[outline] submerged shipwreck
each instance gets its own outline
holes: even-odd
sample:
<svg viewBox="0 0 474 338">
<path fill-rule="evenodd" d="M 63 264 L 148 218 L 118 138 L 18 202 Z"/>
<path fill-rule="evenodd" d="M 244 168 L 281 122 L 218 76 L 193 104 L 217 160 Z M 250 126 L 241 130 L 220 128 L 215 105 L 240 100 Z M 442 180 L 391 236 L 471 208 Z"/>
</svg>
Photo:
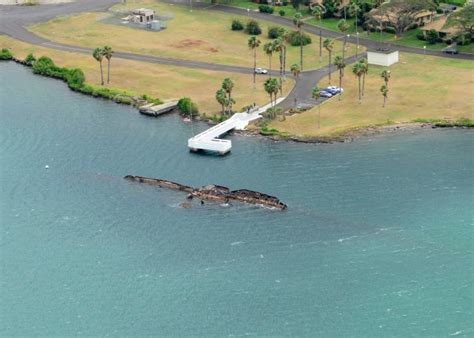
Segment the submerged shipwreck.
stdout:
<svg viewBox="0 0 474 338">
<path fill-rule="evenodd" d="M 184 185 L 166 180 L 128 175 L 123 178 L 125 179 L 134 182 L 157 186 L 168 189 L 186 192 L 188 199 L 197 198 L 203 201 L 209 201 L 221 203 L 227 203 L 233 200 L 248 204 L 258 205 L 266 207 L 275 208 L 282 210 L 286 209 L 287 205 L 281 202 L 278 198 L 262 193 L 245 189 L 235 190 L 232 191 L 227 187 L 215 185 L 210 185 L 199 188 Z"/>
</svg>

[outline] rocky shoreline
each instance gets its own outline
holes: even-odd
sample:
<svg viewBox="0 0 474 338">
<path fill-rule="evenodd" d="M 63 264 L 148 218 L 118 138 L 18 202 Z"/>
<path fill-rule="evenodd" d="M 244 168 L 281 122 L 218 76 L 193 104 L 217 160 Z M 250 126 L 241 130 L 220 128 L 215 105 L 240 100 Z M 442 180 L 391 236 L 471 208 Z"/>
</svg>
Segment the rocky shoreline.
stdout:
<svg viewBox="0 0 474 338">
<path fill-rule="evenodd" d="M 453 129 L 473 129 L 473 126 L 461 126 L 453 124 L 446 120 L 441 126 L 440 123 L 431 123 L 427 122 L 419 123 L 414 122 L 394 124 L 379 126 L 373 126 L 357 128 L 348 131 L 339 135 L 330 136 L 310 137 L 291 135 L 282 135 L 278 134 L 274 135 L 264 135 L 257 129 L 253 129 L 238 131 L 232 131 L 237 134 L 251 136 L 259 136 L 263 138 L 281 142 L 290 142 L 312 144 L 348 143 L 363 138 L 378 135 L 384 135 L 402 132 L 415 132 L 419 130 L 452 128 Z"/>
</svg>

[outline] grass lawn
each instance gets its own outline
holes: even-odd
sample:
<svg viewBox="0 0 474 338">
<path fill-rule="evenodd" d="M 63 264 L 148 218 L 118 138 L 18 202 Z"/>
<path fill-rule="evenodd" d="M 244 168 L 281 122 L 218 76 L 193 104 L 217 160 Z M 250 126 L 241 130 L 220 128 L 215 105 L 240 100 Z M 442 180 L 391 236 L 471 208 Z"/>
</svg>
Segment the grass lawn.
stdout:
<svg viewBox="0 0 474 338">
<path fill-rule="evenodd" d="M 273 121 L 268 127 L 299 136 L 329 136 L 341 134 L 353 128 L 363 128 L 367 126 L 409 122 L 419 118 L 426 119 L 454 119 L 465 118 L 474 119 L 474 99 L 472 95 L 474 91 L 474 64 L 470 61 L 447 59 L 427 56 L 425 60 L 422 55 L 408 54 L 402 53 L 400 62 L 390 67 L 392 74 L 389 84 L 390 89 L 386 108 L 382 108 L 383 98 L 379 90 L 383 82 L 380 74 L 384 67 L 370 66 L 366 82 L 366 92 L 361 104 L 358 103 L 358 92 L 357 77 L 352 74 L 351 67 L 346 68 L 346 74 L 343 81 L 344 93 L 341 101 L 336 97 L 332 98 L 321 106 L 321 129 L 317 129 L 318 106 L 306 112 L 288 117 L 283 121 Z M 318 86 L 327 86 L 328 81 L 325 77 Z M 337 84 L 338 76 L 335 72 L 333 78 L 333 84 Z"/>
<path fill-rule="evenodd" d="M 160 32 L 154 32 L 136 29 L 120 25 L 105 23 L 100 20 L 112 15 L 108 13 L 86 13 L 74 16 L 57 18 L 53 20 L 30 27 L 32 31 L 41 36 L 62 43 L 93 48 L 99 46 L 110 45 L 116 50 L 197 61 L 253 67 L 253 54 L 246 45 L 250 36 L 241 31 L 230 31 L 230 23 L 236 16 L 212 11 L 194 10 L 190 12 L 188 7 L 178 6 L 160 3 L 150 0 L 128 0 L 126 4 L 115 5 L 114 10 L 123 10 L 127 8 L 147 7 L 155 9 L 158 15 L 169 14 L 173 16 L 172 20 L 168 21 L 168 27 Z M 319 68 L 319 38 L 312 35 L 313 43 L 305 47 L 304 69 Z M 266 37 L 268 29 L 268 24 L 261 21 L 263 33 L 258 37 L 262 42 L 262 46 L 258 53 L 258 67 L 268 67 L 268 57 L 263 54 L 263 44 L 269 41 Z M 299 63 L 299 47 L 289 46 L 287 63 L 288 69 L 294 63 Z M 348 55 L 355 54 L 355 45 L 349 45 Z M 336 42 L 335 51 L 341 51 L 341 42 Z M 278 58 L 275 54 L 273 58 L 274 69 L 277 65 Z M 243 23 L 248 19 L 244 16 L 240 16 Z"/>
<path fill-rule="evenodd" d="M 284 17 L 291 19 L 298 11 L 305 17 L 309 17 L 310 15 L 308 11 L 308 7 L 304 6 L 300 6 L 300 10 L 296 10 L 290 3 L 286 6 L 274 6 L 274 12 L 272 15 L 280 16 L 279 11 L 281 10 L 285 11 Z M 227 5 L 240 8 L 254 10 L 258 10 L 260 4 L 246 0 L 233 0 L 225 2 L 220 3 L 223 5 Z M 209 0 L 204 1 L 211 3 L 211 1 Z"/>
<path fill-rule="evenodd" d="M 266 78 L 265 76 L 258 77 L 257 89 L 253 91 L 252 79 L 250 75 L 217 72 L 154 64 L 113 58 L 111 66 L 111 82 L 110 87 L 130 92 L 137 95 L 147 94 L 164 100 L 177 99 L 185 96 L 190 97 L 198 104 L 200 111 L 208 114 L 220 111 L 220 107 L 215 100 L 215 92 L 220 86 L 224 78 L 229 77 L 235 81 L 233 96 L 237 103 L 235 107 L 239 109 L 244 106 L 255 102 L 260 105 L 268 104 L 269 99 L 263 88 L 263 83 Z M 51 57 L 57 65 L 62 67 L 81 68 L 86 76 L 86 82 L 99 87 L 100 80 L 99 64 L 90 56 L 78 53 L 63 52 L 28 44 L 0 35 L 0 48 L 10 48 L 16 58 L 24 59 L 28 53 L 33 53 L 36 57 L 45 56 Z M 284 87 L 286 93 L 293 86 L 294 82 L 288 78 Z M 106 69 L 106 62 L 103 67 Z"/>
<path fill-rule="evenodd" d="M 427 49 L 434 50 L 440 50 L 447 47 L 447 44 L 441 42 L 432 45 L 425 41 L 417 39 L 416 35 L 422 31 L 419 29 L 413 29 L 403 33 L 403 35 L 398 39 L 395 34 L 384 32 L 381 33 L 377 32 L 370 32 L 368 34 L 359 27 L 360 38 L 383 42 L 396 44 L 413 47 L 422 48 L 426 46 Z M 309 24 L 323 27 L 327 29 L 339 32 L 337 25 L 340 19 L 333 18 L 323 19 L 320 21 L 313 18 L 305 22 Z M 460 52 L 469 53 L 474 53 L 474 43 L 469 44 L 471 45 L 457 47 Z M 350 24 L 350 28 L 346 33 L 352 35 L 356 33 L 356 30 L 354 24 L 354 19 L 347 19 L 348 23 Z"/>
</svg>

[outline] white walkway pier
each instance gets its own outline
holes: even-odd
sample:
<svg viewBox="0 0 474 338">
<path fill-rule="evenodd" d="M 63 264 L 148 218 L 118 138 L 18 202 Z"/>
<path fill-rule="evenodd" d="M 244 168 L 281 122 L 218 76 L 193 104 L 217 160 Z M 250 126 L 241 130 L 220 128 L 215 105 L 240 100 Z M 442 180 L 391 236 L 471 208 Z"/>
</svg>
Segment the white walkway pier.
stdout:
<svg viewBox="0 0 474 338">
<path fill-rule="evenodd" d="M 220 139 L 219 137 L 233 129 L 242 130 L 246 128 L 250 122 L 263 117 L 260 115 L 272 106 L 269 104 L 249 113 L 236 113 L 231 117 L 225 121 L 212 127 L 201 133 L 189 139 L 188 140 L 188 147 L 193 151 L 203 150 L 217 152 L 222 155 L 230 151 L 232 146 L 231 140 Z M 276 102 L 278 105 L 284 98 L 279 98 Z"/>
</svg>

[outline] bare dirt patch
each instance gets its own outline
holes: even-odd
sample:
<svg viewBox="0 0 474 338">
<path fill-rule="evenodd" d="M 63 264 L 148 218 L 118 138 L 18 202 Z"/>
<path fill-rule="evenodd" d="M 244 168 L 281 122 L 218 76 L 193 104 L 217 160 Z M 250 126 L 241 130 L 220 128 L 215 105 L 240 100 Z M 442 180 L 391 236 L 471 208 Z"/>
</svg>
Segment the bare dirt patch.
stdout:
<svg viewBox="0 0 474 338">
<path fill-rule="evenodd" d="M 171 46 L 180 49 L 200 49 L 208 51 L 213 53 L 217 53 L 218 49 L 209 46 L 209 43 L 203 40 L 197 39 L 187 39 L 181 40 L 177 43 Z"/>
</svg>

